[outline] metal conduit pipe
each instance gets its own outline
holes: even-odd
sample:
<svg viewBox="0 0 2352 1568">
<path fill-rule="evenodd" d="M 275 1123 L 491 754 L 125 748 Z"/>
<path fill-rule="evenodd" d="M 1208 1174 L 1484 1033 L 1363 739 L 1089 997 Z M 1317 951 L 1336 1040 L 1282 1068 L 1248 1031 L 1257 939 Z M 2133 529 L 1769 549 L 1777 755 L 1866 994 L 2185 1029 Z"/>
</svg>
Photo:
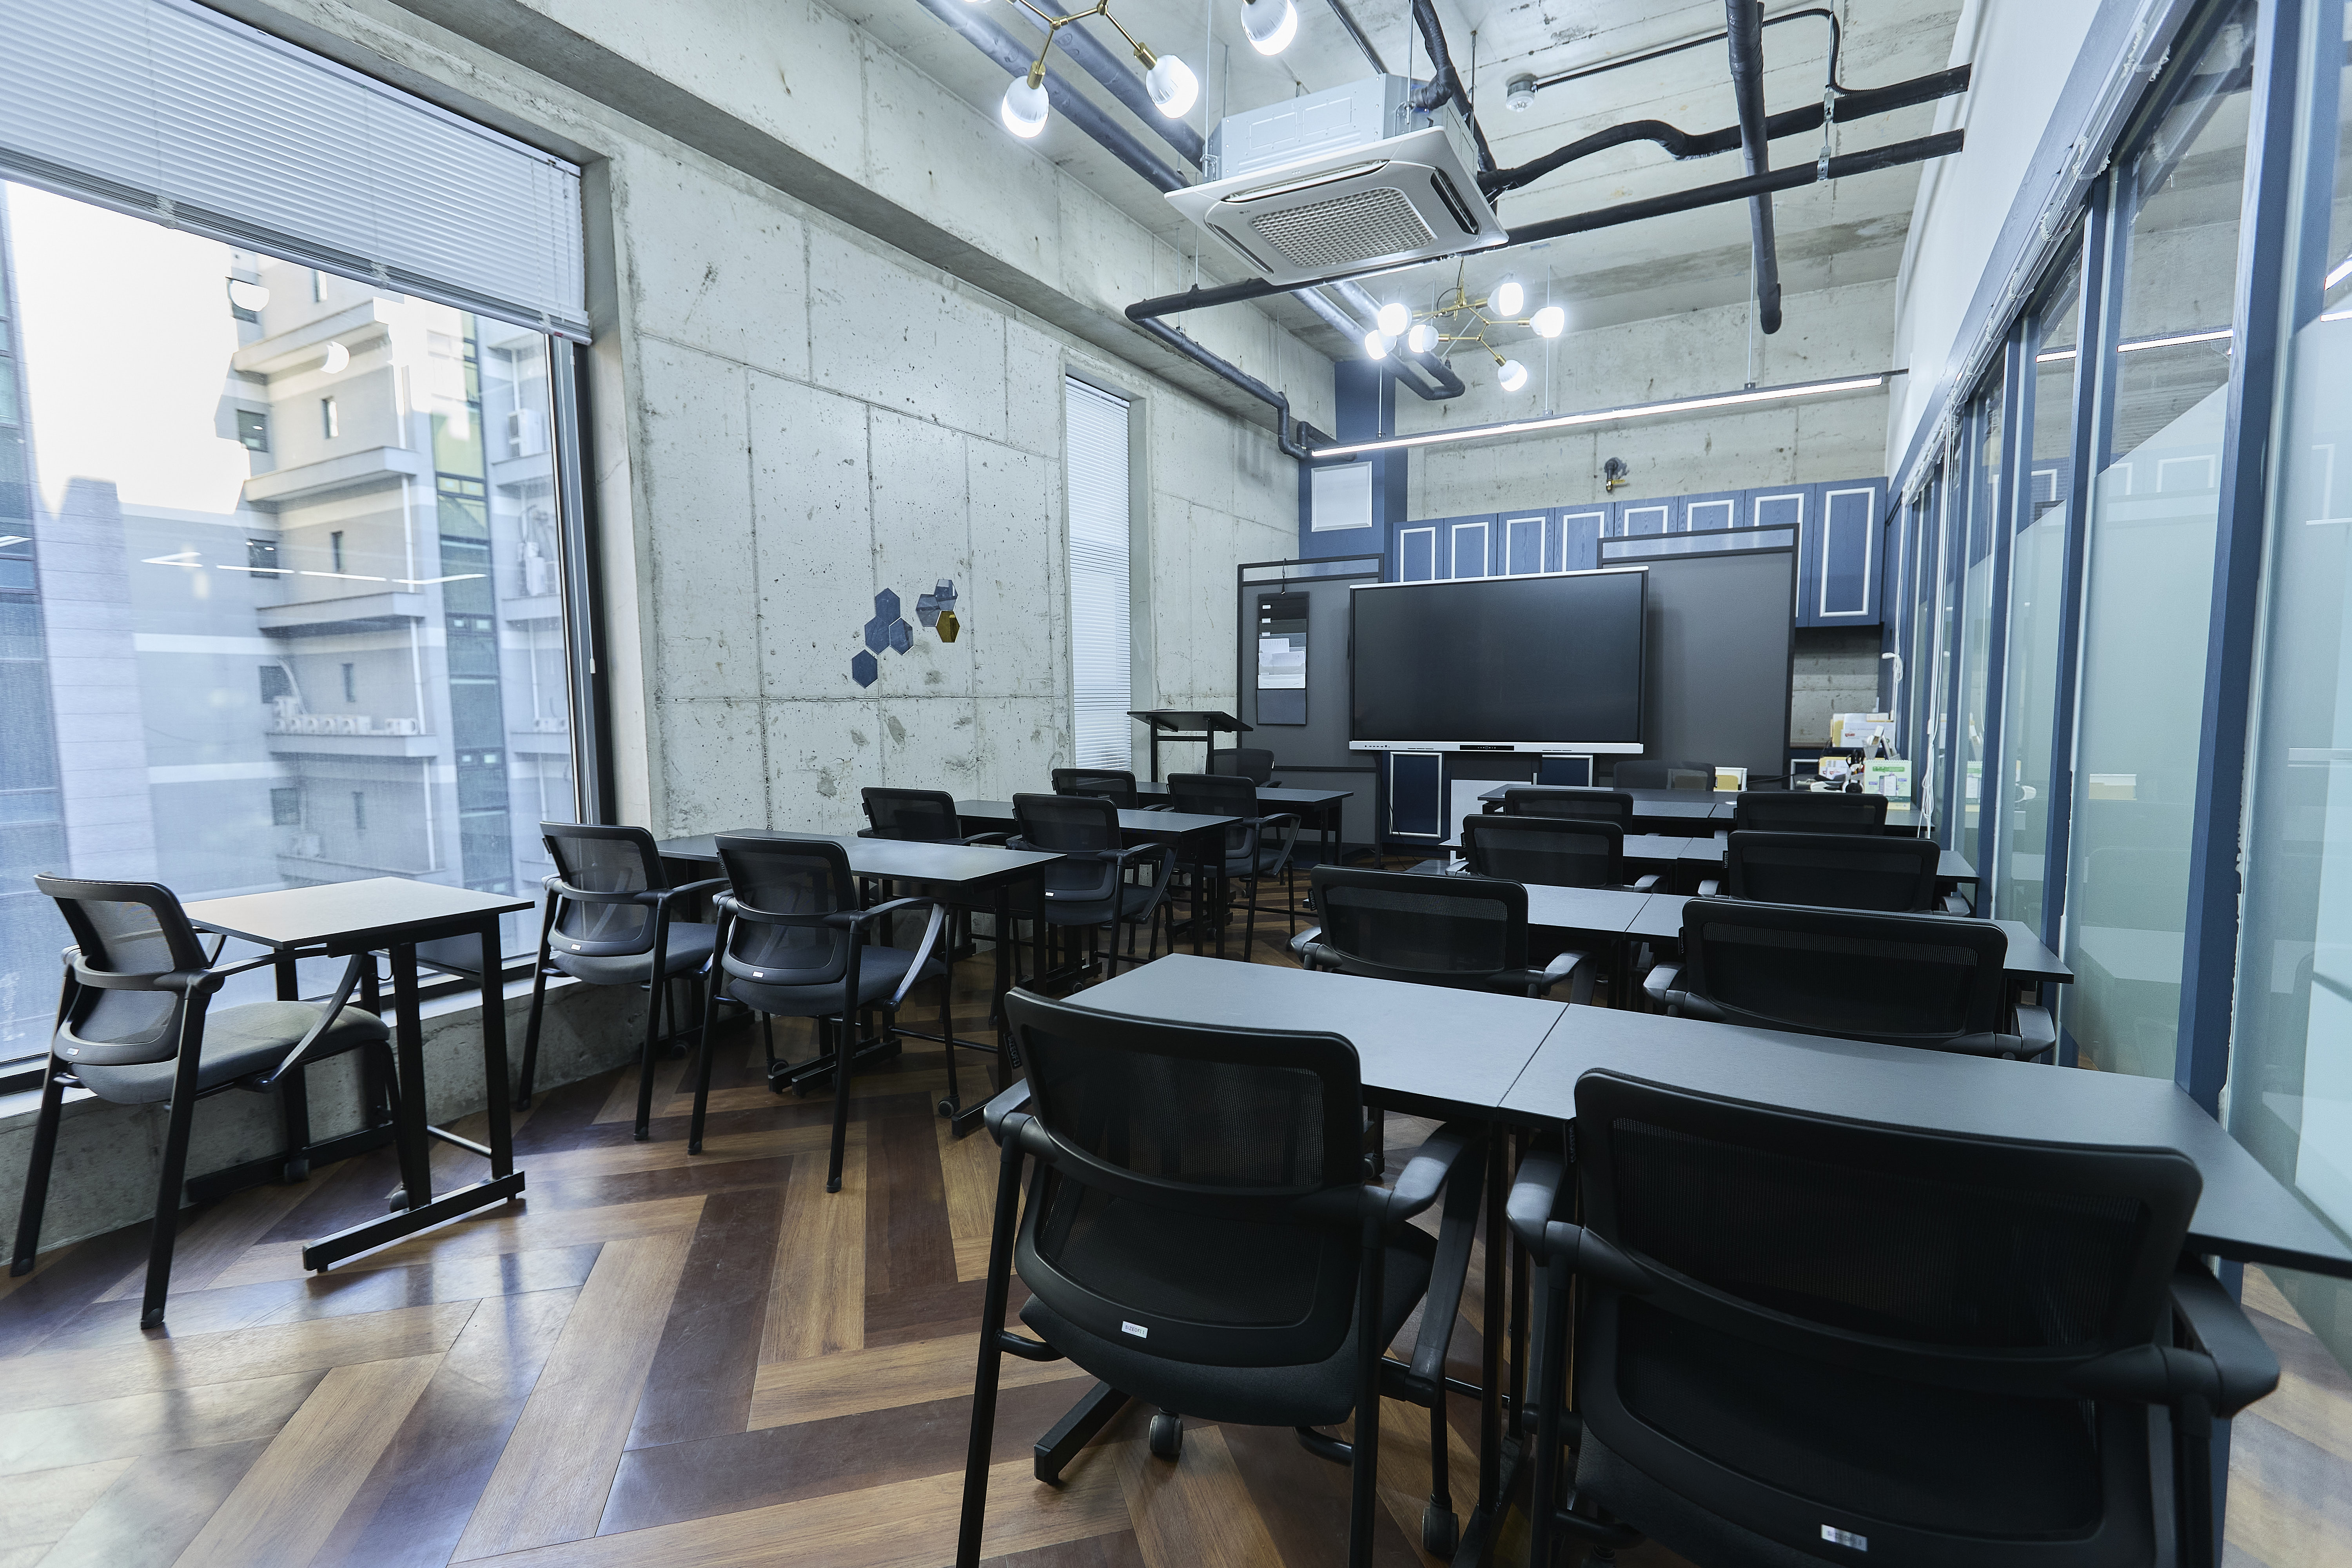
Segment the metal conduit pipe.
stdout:
<svg viewBox="0 0 2352 1568">
<path fill-rule="evenodd" d="M 1276 433 L 1279 448 L 1286 455 L 1300 460 L 1309 459 L 1313 454 L 1304 443 L 1306 437 L 1321 435 L 1304 423 L 1294 419 L 1287 397 L 1218 356 L 1160 321 L 1144 320 L 1136 324 L 1176 351 L 1219 375 L 1276 409 Z"/>
<path fill-rule="evenodd" d="M 1760 0 L 1726 0 L 1729 61 L 1746 172 L 1752 180 L 1770 174 L 1762 76 Z M 1768 335 L 1778 332 L 1782 321 L 1780 278 L 1769 189 L 1760 189 L 1750 197 L 1752 270 L 1760 328 Z"/>
<path fill-rule="evenodd" d="M 1048 69 L 1043 80 L 1052 108 L 1163 193 L 1183 188 L 1187 182 L 1066 79 Z M 1036 56 L 1034 51 L 961 0 L 921 0 L 924 7 L 958 32 L 1012 76 L 1025 76 Z"/>
<path fill-rule="evenodd" d="M 1055 42 L 1071 60 L 1095 79 L 1121 103 L 1164 139 L 1191 164 L 1200 167 L 1204 155 L 1204 142 L 1200 133 L 1182 119 L 1171 119 L 1159 112 L 1140 78 L 1108 47 L 1078 26 L 1059 30 Z M 1034 0 L 1040 8 L 1055 16 L 1067 16 L 1067 9 L 1055 0 Z"/>
<path fill-rule="evenodd" d="M 1400 375 L 1399 380 L 1424 400 L 1443 400 L 1464 396 L 1467 386 L 1447 361 L 1432 353 L 1412 353 L 1400 349 L 1398 356 L 1416 368 L 1430 384 L 1429 390 Z M 1331 286 L 1345 303 L 1369 320 L 1377 319 L 1379 305 L 1358 281 L 1343 280 Z"/>
</svg>

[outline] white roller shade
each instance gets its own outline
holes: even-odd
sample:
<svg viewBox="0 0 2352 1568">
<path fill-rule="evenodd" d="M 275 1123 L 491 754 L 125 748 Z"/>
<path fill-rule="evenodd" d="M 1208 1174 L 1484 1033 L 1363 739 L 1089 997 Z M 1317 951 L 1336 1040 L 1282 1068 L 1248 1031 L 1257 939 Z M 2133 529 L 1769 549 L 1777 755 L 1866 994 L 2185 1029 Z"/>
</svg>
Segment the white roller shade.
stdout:
<svg viewBox="0 0 2352 1568">
<path fill-rule="evenodd" d="M 586 342 L 579 170 L 568 163 L 185 0 L 0 0 L 0 174 L 34 184 L 337 273 L 386 291 L 414 295 Z"/>
<path fill-rule="evenodd" d="M 1076 765 L 1131 769 L 1133 722 L 1130 719 L 1130 521 L 1129 404 L 1077 381 L 1066 379 L 1066 433 L 1068 481 L 1068 575 L 1071 617 Z"/>
</svg>

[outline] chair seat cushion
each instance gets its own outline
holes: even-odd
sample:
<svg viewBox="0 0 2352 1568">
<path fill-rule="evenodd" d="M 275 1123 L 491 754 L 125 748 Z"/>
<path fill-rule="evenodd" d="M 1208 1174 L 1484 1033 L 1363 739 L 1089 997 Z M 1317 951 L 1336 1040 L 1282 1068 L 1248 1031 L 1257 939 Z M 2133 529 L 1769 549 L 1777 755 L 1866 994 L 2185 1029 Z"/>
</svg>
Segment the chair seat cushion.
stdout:
<svg viewBox="0 0 2352 1568">
<path fill-rule="evenodd" d="M 1334 1355 L 1318 1363 L 1283 1367 L 1222 1368 L 1176 1362 L 1107 1341 L 1075 1325 L 1033 1295 L 1021 1310 L 1022 1321 L 1088 1373 L 1139 1400 L 1208 1421 L 1265 1426 L 1327 1426 L 1345 1421 L 1355 1407 L 1355 1330 Z M 1435 1238 L 1414 1227 L 1405 1226 L 1389 1244 L 1383 1271 L 1382 1343 L 1393 1339 L 1427 1290 L 1435 1252 Z"/>
<path fill-rule="evenodd" d="M 726 994 L 754 1010 L 770 1016 L 811 1017 L 832 1016 L 841 1012 L 844 986 L 839 981 L 818 984 L 776 986 L 730 975 Z M 895 990 L 916 958 L 914 951 L 891 947 L 869 946 L 862 949 L 857 1006 L 861 1008 L 876 1005 Z M 946 970 L 935 955 L 926 960 L 918 980 L 938 979 Z"/>
<path fill-rule="evenodd" d="M 601 957 L 572 955 L 558 951 L 551 952 L 552 962 L 559 970 L 584 982 L 602 985 L 645 984 L 651 972 L 651 953 Z M 716 943 L 717 925 L 695 922 L 673 922 L 667 929 L 666 976 L 673 976 L 699 968 L 709 959 Z"/>
<path fill-rule="evenodd" d="M 323 1004 L 274 1001 L 212 1010 L 206 1017 L 199 1058 L 197 1092 L 204 1093 L 240 1079 L 272 1071 L 315 1024 L 324 1011 Z M 119 1066 L 73 1066 L 76 1076 L 99 1098 L 117 1103 L 154 1103 L 170 1098 L 176 1073 L 175 1060 Z M 306 1062 L 322 1059 L 388 1037 L 382 1019 L 356 1006 L 346 1006 L 333 1026 L 304 1058 Z"/>
</svg>

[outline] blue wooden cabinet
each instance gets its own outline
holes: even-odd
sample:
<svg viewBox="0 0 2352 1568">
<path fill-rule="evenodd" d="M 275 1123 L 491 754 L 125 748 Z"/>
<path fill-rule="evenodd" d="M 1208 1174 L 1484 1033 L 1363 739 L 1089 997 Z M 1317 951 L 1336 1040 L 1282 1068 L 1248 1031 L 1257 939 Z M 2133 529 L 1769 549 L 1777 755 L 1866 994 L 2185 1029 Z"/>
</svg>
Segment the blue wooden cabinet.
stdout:
<svg viewBox="0 0 2352 1568">
<path fill-rule="evenodd" d="M 1815 501 L 1804 529 L 1804 547 L 1801 555 L 1799 626 L 1877 626 L 1881 616 L 1883 479 L 1863 479 L 1814 486 Z"/>
</svg>

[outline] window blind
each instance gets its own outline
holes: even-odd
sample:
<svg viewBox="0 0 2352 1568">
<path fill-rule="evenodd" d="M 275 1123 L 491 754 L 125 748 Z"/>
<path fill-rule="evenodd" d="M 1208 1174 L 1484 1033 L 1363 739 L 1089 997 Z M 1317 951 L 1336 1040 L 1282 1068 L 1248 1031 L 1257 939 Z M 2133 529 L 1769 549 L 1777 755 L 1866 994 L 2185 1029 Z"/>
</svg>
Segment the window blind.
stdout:
<svg viewBox="0 0 2352 1568">
<path fill-rule="evenodd" d="M 1129 403 L 1076 380 L 1066 380 L 1066 428 L 1068 503 L 1068 580 L 1071 609 L 1075 760 L 1078 766 L 1128 769 L 1133 765 L 1130 681 L 1129 450 Z"/>
<path fill-rule="evenodd" d="M 389 292 L 410 294 L 585 342 L 580 174 L 575 166 L 185 0 L 0 0 L 0 174 L 335 273 Z"/>
</svg>

